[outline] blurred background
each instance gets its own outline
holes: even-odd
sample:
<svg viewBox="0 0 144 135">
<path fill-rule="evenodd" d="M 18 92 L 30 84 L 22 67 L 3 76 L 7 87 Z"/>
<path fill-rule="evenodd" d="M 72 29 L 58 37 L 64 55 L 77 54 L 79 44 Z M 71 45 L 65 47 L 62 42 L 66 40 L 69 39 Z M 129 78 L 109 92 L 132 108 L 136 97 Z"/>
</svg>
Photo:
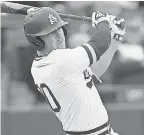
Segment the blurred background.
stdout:
<svg viewBox="0 0 144 135">
<path fill-rule="evenodd" d="M 91 17 L 92 12 L 99 10 L 105 13 L 108 13 L 125 18 L 127 26 L 125 39 L 119 46 L 118 50 L 115 55 L 109 68 L 101 78 L 103 83 L 97 86 L 102 99 L 108 111 L 111 124 L 114 130 L 123 135 L 144 135 L 144 2 L 142 1 L 131 2 L 123 1 L 109 1 L 105 2 L 95 1 L 53 1 L 12 1 L 14 2 L 38 7 L 47 6 L 54 8 L 58 12 Z M 2 116 L 1 118 L 2 122 L 2 135 L 65 135 L 61 127 L 61 123 L 57 121 L 57 119 L 51 111 L 48 103 L 40 93 L 36 90 L 30 70 L 33 59 L 34 59 L 35 51 L 31 49 L 29 44 L 25 37 L 23 30 L 23 21 L 25 16 L 19 15 L 1 14 L 1 102 L 2 108 L 1 112 Z M 66 42 L 69 47 L 73 48 L 89 40 L 93 30 L 90 23 L 67 19 L 63 20 L 70 22 L 67 26 L 68 30 L 68 36 Z M 95 73 L 95 68 L 92 69 Z"/>
</svg>

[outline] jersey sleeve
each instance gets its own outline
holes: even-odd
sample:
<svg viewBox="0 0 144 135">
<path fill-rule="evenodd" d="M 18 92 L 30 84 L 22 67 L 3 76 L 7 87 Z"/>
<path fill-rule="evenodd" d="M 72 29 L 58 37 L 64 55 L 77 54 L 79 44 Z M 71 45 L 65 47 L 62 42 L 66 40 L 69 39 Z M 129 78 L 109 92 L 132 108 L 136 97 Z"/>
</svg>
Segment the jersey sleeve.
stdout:
<svg viewBox="0 0 144 135">
<path fill-rule="evenodd" d="M 69 50 L 66 56 L 65 57 L 66 62 L 65 60 L 65 62 L 66 66 L 73 70 L 77 71 L 85 69 L 97 61 L 97 58 L 96 53 L 92 47 L 87 43 L 85 43 L 81 46 L 77 47 L 74 49 L 69 49 Z"/>
</svg>

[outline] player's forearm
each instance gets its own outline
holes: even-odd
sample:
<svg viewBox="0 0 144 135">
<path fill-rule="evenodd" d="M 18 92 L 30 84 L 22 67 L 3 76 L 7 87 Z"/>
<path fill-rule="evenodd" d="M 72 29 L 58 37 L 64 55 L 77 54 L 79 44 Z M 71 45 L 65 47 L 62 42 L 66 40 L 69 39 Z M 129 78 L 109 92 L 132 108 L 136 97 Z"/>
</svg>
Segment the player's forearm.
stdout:
<svg viewBox="0 0 144 135">
<path fill-rule="evenodd" d="M 118 45 L 118 41 L 114 40 L 112 40 L 110 46 L 106 51 L 100 58 L 99 61 L 98 61 L 94 64 L 92 65 L 92 69 L 96 69 L 94 70 L 96 75 L 99 77 L 101 77 L 103 75 L 110 65 L 113 57 L 117 49 Z"/>
<path fill-rule="evenodd" d="M 100 58 L 105 52 L 109 47 L 111 40 L 110 32 L 108 23 L 105 21 L 100 23 L 99 23 L 98 27 L 95 32 L 91 39 L 87 42 L 94 50 L 97 58 L 97 62 Z"/>
</svg>

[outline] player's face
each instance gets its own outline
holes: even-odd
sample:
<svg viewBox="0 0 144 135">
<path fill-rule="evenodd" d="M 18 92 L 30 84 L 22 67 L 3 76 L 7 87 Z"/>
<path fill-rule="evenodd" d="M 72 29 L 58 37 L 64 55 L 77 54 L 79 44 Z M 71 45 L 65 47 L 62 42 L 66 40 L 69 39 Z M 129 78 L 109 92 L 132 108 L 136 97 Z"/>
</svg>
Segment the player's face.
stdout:
<svg viewBox="0 0 144 135">
<path fill-rule="evenodd" d="M 66 48 L 65 43 L 65 38 L 64 33 L 62 29 L 63 28 L 60 28 L 56 30 L 50 34 L 41 36 L 42 39 L 45 43 L 45 49 L 53 50 L 56 49 L 65 49 Z"/>
<path fill-rule="evenodd" d="M 63 28 L 60 28 L 58 29 L 53 32 L 54 38 L 55 39 L 54 44 L 55 44 L 57 49 L 62 49 L 66 48 L 65 43 L 65 38 L 64 33 L 62 29 Z"/>
</svg>

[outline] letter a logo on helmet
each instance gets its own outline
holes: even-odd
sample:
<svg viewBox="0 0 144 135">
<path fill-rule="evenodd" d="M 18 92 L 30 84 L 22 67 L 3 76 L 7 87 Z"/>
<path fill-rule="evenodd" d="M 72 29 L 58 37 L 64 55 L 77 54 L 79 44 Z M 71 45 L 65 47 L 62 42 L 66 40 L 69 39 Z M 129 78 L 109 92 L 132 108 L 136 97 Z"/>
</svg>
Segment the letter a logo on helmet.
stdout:
<svg viewBox="0 0 144 135">
<path fill-rule="evenodd" d="M 50 20 L 50 23 L 53 24 L 57 22 L 57 18 L 55 17 L 51 14 L 48 15 L 50 16 L 48 16 Z"/>
</svg>

